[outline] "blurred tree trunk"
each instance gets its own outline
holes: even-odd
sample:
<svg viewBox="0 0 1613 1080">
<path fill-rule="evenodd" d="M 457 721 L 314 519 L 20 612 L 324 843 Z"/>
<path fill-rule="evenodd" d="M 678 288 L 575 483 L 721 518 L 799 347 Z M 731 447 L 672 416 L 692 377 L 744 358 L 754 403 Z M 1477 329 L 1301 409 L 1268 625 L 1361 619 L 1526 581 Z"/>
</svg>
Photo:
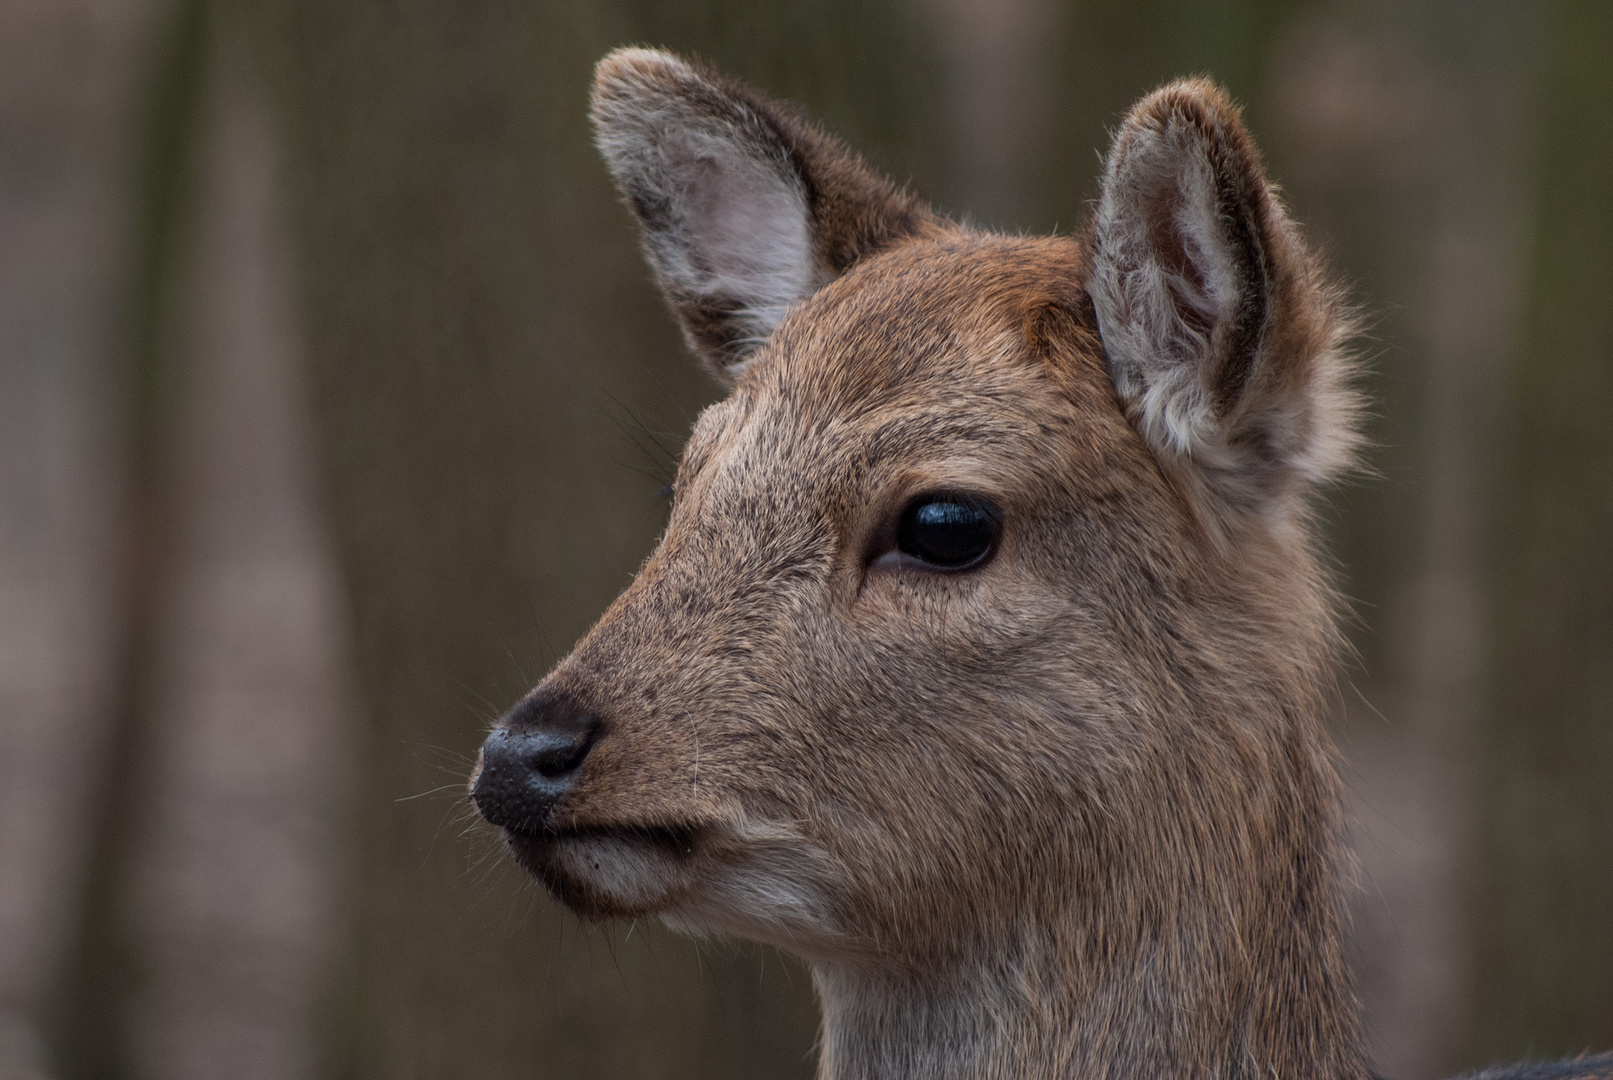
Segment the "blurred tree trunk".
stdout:
<svg viewBox="0 0 1613 1080">
<path fill-rule="evenodd" d="M 1510 473 L 1501 503 L 1492 712 L 1484 740 L 1483 833 L 1472 903 L 1477 971 L 1472 1039 L 1490 1057 L 1566 1053 L 1613 1045 L 1613 306 L 1613 86 L 1608 79 L 1608 58 L 1613 55 L 1613 8 L 1599 0 L 1570 0 L 1554 4 L 1539 69 L 1542 76 L 1538 193 L 1534 247 L 1515 381 Z"/>
<path fill-rule="evenodd" d="M 583 927 L 512 866 L 491 831 L 472 823 L 463 786 L 484 731 L 600 613 L 650 549 L 663 517 L 654 495 L 691 417 L 716 391 L 699 376 L 647 280 L 632 227 L 591 147 L 585 116 L 592 64 L 609 46 L 641 40 L 695 50 L 772 91 L 794 97 L 905 177 L 918 168 L 923 86 L 910 37 L 894 9 L 842 0 L 776 6 L 443 0 L 333 4 L 324 0 L 280 0 L 261 9 L 293 139 L 293 194 L 325 494 L 348 591 L 362 716 L 350 795 L 361 816 L 363 864 L 352 869 L 348 990 L 330 1010 L 337 1074 L 352 1077 L 716 1077 L 809 1075 L 816 1021 L 807 974 L 770 951 L 734 946 L 698 949 L 657 926 Z"/>
<path fill-rule="evenodd" d="M 315 988 L 328 972 L 339 813 L 332 796 L 349 770 L 341 689 L 342 631 L 335 569 L 316 504 L 299 332 L 274 117 L 236 12 L 215 4 L 206 30 L 192 181 L 173 268 L 170 328 L 162 347 L 174 376 L 165 380 L 160 475 L 167 492 L 163 592 L 156 603 L 144 715 L 144 759 L 124 904 L 139 975 L 130 1000 L 130 1073 L 165 1080 L 304 1080 L 315 1073 Z"/>
<path fill-rule="evenodd" d="M 114 962 L 89 958 L 88 939 L 115 939 L 107 876 L 89 862 L 117 845 L 114 818 L 128 809 L 103 802 L 104 780 L 126 763 L 113 758 L 128 723 L 128 681 L 122 654 L 129 635 L 128 498 L 136 472 L 120 457 L 136 425 L 125 392 L 134 357 L 127 338 L 146 313 L 141 287 L 130 288 L 130 270 L 151 263 L 145 226 L 152 208 L 134 183 L 148 154 L 150 83 L 170 4 L 164 0 L 51 0 L 0 4 L 0 704 L 0 1077 L 33 1077 L 88 1061 L 110 1078 L 117 1066 L 103 1050 L 118 1037 L 114 1020 L 85 1024 L 85 1009 L 118 997 L 124 974 Z M 74 1046 L 47 1045 L 62 1012 L 78 1025 Z"/>
<path fill-rule="evenodd" d="M 174 495 L 165 462 L 172 387 L 179 376 L 169 346 L 186 200 L 192 194 L 194 130 L 206 57 L 203 0 L 131 5 L 127 15 L 142 24 L 126 57 L 87 56 L 90 72 L 100 63 L 117 74 L 115 127 L 92 137 L 95 144 L 111 148 L 130 138 L 133 151 L 108 179 L 122 188 L 118 288 L 116 316 L 73 313 L 80 325 L 105 327 L 116 342 L 107 386 L 117 433 L 101 450 L 115 462 L 115 485 L 102 489 L 117 556 L 105 575 L 92 571 L 84 582 L 103 591 L 111 665 L 105 732 L 93 716 L 67 725 L 67 731 L 87 733 L 82 755 L 64 771 L 72 787 L 37 806 L 87 834 L 82 848 L 64 853 L 81 859 L 76 889 L 53 899 L 68 925 L 45 1023 L 52 1070 L 69 1077 L 115 1080 L 132 1075 L 133 1003 L 143 977 L 143 960 L 129 911 L 139 832 L 146 819 L 152 726 L 152 663 L 159 646 L 163 601 L 170 578 Z M 94 21 L 69 11 L 60 13 L 68 42 Z M 100 72 L 76 76 L 81 85 L 99 88 Z M 75 748 L 56 728 L 50 735 L 56 746 Z M 75 802 L 69 809 L 49 805 L 64 794 Z M 86 207 L 91 222 L 105 212 Z M 99 646 L 93 631 L 83 644 Z"/>
</svg>

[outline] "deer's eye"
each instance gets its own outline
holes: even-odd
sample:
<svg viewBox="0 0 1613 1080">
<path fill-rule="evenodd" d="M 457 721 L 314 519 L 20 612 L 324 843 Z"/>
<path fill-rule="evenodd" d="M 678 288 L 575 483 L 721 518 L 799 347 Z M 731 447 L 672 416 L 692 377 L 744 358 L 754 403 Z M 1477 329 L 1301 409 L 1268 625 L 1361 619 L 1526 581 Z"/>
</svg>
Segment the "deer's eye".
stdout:
<svg viewBox="0 0 1613 1080">
<path fill-rule="evenodd" d="M 1001 530 L 1001 517 L 994 507 L 977 499 L 959 495 L 933 495 L 920 498 L 908 506 L 901 518 L 897 529 L 896 546 L 900 552 L 931 566 L 949 570 L 963 569 L 984 561 L 994 549 Z"/>
</svg>

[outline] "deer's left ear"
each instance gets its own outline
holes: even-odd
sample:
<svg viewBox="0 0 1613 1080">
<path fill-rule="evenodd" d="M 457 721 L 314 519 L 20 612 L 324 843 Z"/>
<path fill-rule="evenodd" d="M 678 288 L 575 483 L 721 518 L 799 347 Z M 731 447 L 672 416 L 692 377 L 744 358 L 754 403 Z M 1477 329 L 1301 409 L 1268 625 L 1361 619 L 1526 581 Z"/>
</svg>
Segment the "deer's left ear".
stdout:
<svg viewBox="0 0 1613 1080">
<path fill-rule="evenodd" d="M 1127 116 L 1111 148 L 1091 235 L 1092 271 L 1088 284 L 1115 387 L 1130 416 L 1160 460 L 1190 479 L 1216 519 L 1246 513 L 1282 515 L 1295 502 L 1289 496 L 1335 475 L 1351 463 L 1357 407 L 1340 347 L 1347 330 L 1340 303 L 1280 205 L 1237 109 L 1219 88 L 1203 80 L 1171 83 L 1140 101 Z"/>
</svg>

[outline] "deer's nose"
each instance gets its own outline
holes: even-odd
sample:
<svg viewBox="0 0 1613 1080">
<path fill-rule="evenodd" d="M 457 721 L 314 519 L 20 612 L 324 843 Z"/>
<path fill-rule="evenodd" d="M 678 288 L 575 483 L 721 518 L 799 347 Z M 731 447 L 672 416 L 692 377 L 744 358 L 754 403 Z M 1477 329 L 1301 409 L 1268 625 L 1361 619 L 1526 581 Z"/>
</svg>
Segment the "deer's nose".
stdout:
<svg viewBox="0 0 1613 1080">
<path fill-rule="evenodd" d="M 485 740 L 481 752 L 481 768 L 473 786 L 472 797 L 483 817 L 492 824 L 515 832 L 536 833 L 544 830 L 549 813 L 574 780 L 600 729 L 596 717 L 562 698 L 539 691 L 517 706 Z"/>
</svg>

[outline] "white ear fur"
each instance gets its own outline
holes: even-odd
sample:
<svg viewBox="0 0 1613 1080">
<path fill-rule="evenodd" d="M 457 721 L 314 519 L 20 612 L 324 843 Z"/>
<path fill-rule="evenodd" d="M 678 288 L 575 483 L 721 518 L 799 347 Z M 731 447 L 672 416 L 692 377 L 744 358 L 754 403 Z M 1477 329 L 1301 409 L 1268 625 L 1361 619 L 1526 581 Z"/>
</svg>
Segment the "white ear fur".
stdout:
<svg viewBox="0 0 1613 1080">
<path fill-rule="evenodd" d="M 1204 455 L 1215 445 L 1215 411 L 1204 375 L 1212 363 L 1217 329 L 1232 325 L 1245 298 L 1218 199 L 1216 180 L 1199 132 L 1180 124 L 1160 130 L 1138 129 L 1109 159 L 1097 213 L 1094 270 L 1089 287 L 1117 389 L 1127 402 L 1136 402 L 1147 434 L 1160 445 L 1183 455 Z"/>
<path fill-rule="evenodd" d="M 1114 384 L 1129 414 L 1157 455 L 1208 494 L 1210 516 L 1223 521 L 1228 512 L 1287 513 L 1292 501 L 1279 498 L 1297 483 L 1327 480 L 1351 465 L 1358 404 L 1348 385 L 1351 367 L 1339 349 L 1349 329 L 1334 291 L 1326 285 L 1266 181 L 1256 152 L 1232 104 L 1212 85 L 1190 80 L 1163 88 L 1141 101 L 1126 119 L 1110 153 L 1092 231 L 1092 269 L 1088 285 Z"/>
<path fill-rule="evenodd" d="M 610 171 L 644 227 L 646 253 L 662 287 L 681 316 L 691 344 L 723 378 L 731 380 L 791 307 L 832 278 L 815 251 L 806 185 L 788 147 L 769 123 L 744 103 L 669 53 L 631 48 L 613 53 L 600 64 L 593 109 L 597 143 Z"/>
</svg>

